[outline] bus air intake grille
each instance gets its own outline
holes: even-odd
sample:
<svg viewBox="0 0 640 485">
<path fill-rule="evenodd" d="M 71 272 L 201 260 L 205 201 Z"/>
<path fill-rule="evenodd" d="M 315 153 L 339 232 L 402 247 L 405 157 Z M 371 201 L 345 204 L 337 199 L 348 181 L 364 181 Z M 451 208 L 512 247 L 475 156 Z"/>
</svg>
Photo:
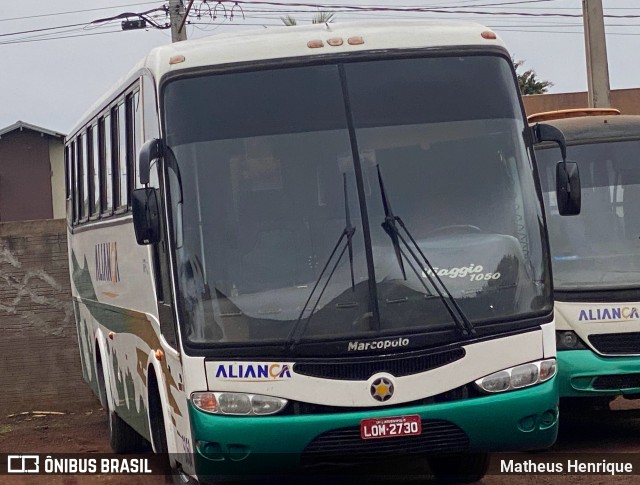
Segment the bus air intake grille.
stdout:
<svg viewBox="0 0 640 485">
<path fill-rule="evenodd" d="M 628 332 L 626 333 L 600 334 L 596 334 L 588 336 L 589 341 L 598 352 L 602 354 L 640 354 L 640 332 Z"/>
<path fill-rule="evenodd" d="M 455 424 L 444 420 L 430 420 L 422 419 L 422 434 L 413 436 L 363 440 L 360 435 L 360 427 L 356 426 L 337 429 L 325 432 L 314 439 L 304 450 L 301 461 L 304 466 L 312 466 L 324 463 L 351 463 L 368 462 L 378 460 L 383 456 L 415 454 L 460 452 L 468 449 L 469 440 L 465 432 Z"/>
<path fill-rule="evenodd" d="M 593 382 L 592 387 L 597 390 L 610 390 L 629 389 L 640 388 L 640 373 L 611 375 L 597 377 Z"/>
<path fill-rule="evenodd" d="M 374 374 L 385 372 L 397 377 L 411 375 L 423 372 L 446 365 L 461 359 L 465 356 L 465 351 L 462 347 L 451 350 L 423 355 L 405 355 L 401 357 L 394 356 L 389 358 L 379 357 L 369 357 L 365 359 L 349 359 L 298 362 L 292 367 L 295 373 L 312 377 L 340 380 L 367 380 Z"/>
</svg>

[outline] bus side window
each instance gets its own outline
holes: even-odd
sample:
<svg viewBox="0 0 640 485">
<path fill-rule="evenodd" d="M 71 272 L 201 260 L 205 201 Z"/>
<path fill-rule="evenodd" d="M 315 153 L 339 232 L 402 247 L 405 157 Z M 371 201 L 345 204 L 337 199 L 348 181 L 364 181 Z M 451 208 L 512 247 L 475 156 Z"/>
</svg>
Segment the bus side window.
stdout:
<svg viewBox="0 0 640 485">
<path fill-rule="evenodd" d="M 128 143 L 127 122 L 125 103 L 120 103 L 117 107 L 118 116 L 117 117 L 118 125 L 117 132 L 118 148 L 117 165 L 118 192 L 117 207 L 121 210 L 127 207 L 130 199 L 128 183 L 128 166 L 129 160 L 127 147 Z"/>
<path fill-rule="evenodd" d="M 91 202 L 91 216 L 97 218 L 100 213 L 101 204 L 100 197 L 101 193 L 100 170 L 100 160 L 99 137 L 99 133 L 98 124 L 93 124 L 90 129 L 91 139 L 91 144 L 90 148 L 92 165 L 91 166 L 91 171 L 93 176 L 92 181 L 92 190 L 93 198 Z"/>
<path fill-rule="evenodd" d="M 111 117 L 108 112 L 104 117 L 100 119 L 99 129 L 100 137 L 100 178 L 101 182 L 100 189 L 101 209 L 102 213 L 106 216 L 110 215 L 113 207 L 112 202 L 112 182 L 111 159 L 112 147 L 111 136 L 112 132 L 111 125 Z"/>
<path fill-rule="evenodd" d="M 66 207 L 67 221 L 68 225 L 73 225 L 73 220 L 72 191 L 72 170 L 71 149 L 69 144 L 65 148 L 65 158 L 64 162 L 65 166 L 65 191 Z"/>
<path fill-rule="evenodd" d="M 75 173 L 74 182 L 74 220 L 76 224 L 81 221 L 82 189 L 82 174 L 80 146 L 81 142 L 81 135 L 79 135 L 73 143 L 74 159 L 74 175 Z"/>
<path fill-rule="evenodd" d="M 111 165 L 111 172 L 112 194 L 113 211 L 116 212 L 120 205 L 120 171 L 119 167 L 120 151 L 119 145 L 120 133 L 119 127 L 120 125 L 120 113 L 117 105 L 111 108 L 111 144 L 112 148 Z"/>
<path fill-rule="evenodd" d="M 136 97 L 137 93 L 131 93 L 127 95 L 125 104 L 126 114 L 126 184 L 127 188 L 126 205 L 131 208 L 131 192 L 135 187 L 135 161 L 139 146 L 139 137 L 137 134 L 138 125 L 135 112 L 136 108 Z"/>
</svg>

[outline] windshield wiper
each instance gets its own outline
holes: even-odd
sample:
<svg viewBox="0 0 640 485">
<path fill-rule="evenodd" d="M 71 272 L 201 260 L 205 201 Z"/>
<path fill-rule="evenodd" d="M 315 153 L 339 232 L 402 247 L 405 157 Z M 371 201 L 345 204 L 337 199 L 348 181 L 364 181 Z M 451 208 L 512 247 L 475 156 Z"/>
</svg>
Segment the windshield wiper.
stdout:
<svg viewBox="0 0 640 485">
<path fill-rule="evenodd" d="M 347 249 L 349 257 L 352 291 L 355 292 L 355 283 L 353 259 L 353 246 L 352 242 L 353 236 L 356 230 L 351 221 L 348 197 L 346 173 L 343 176 L 343 185 L 345 208 L 345 227 L 317 279 L 296 321 L 288 335 L 285 346 L 288 346 L 291 350 L 297 344 L 304 333 L 305 332 L 311 318 L 315 312 L 330 281 Z M 346 237 L 346 242 L 333 266 L 317 299 L 308 317 L 303 321 L 304 314 L 326 271 L 339 248 L 342 242 Z"/>
<path fill-rule="evenodd" d="M 476 334 L 475 329 L 438 275 L 429 261 L 399 216 L 394 215 L 385 191 L 379 165 L 376 166 L 379 184 L 385 215 L 385 220 L 381 225 L 390 238 L 404 279 L 407 280 L 403 262 L 404 257 L 423 287 L 431 294 L 429 289 L 405 252 L 400 245 L 401 241 L 413 260 L 429 281 L 447 310 L 456 326 L 464 336 L 471 336 Z M 402 228 L 413 245 L 411 247 L 398 228 L 397 223 Z"/>
</svg>

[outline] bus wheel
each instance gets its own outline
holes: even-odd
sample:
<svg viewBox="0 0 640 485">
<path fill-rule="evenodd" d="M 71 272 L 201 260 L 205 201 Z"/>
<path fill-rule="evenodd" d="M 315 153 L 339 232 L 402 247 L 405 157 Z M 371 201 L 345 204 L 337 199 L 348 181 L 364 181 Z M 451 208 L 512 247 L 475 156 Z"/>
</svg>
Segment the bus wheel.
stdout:
<svg viewBox="0 0 640 485">
<path fill-rule="evenodd" d="M 134 453 L 148 450 L 148 446 L 145 440 L 113 411 L 108 410 L 109 423 L 110 445 L 114 453 Z"/>
<path fill-rule="evenodd" d="M 461 453 L 463 454 L 433 456 L 429 460 L 429 464 L 433 475 L 436 480 L 442 483 L 474 483 L 482 479 L 486 473 L 489 465 L 489 453 Z"/>
<path fill-rule="evenodd" d="M 194 479 L 190 476 L 185 473 L 180 469 L 172 469 L 172 474 L 170 478 L 167 478 L 167 482 L 173 485 L 197 485 L 200 483 Z"/>
<path fill-rule="evenodd" d="M 111 410 L 107 396 L 104 371 L 100 356 L 97 361 L 97 372 L 100 402 L 107 413 L 108 418 L 110 446 L 115 453 L 132 453 L 146 451 L 148 447 L 145 440 L 116 414 L 115 411 Z"/>
<path fill-rule="evenodd" d="M 168 449 L 163 411 L 159 394 L 157 380 L 154 372 L 149 369 L 148 378 L 149 402 L 148 407 L 151 437 L 153 444 L 155 453 L 165 455 L 169 460 L 168 453 Z M 187 474 L 183 472 L 178 463 L 178 468 L 171 467 L 169 474 L 164 476 L 166 483 L 176 485 L 197 485 L 199 482 Z M 169 468 L 167 462 L 167 469 Z"/>
</svg>

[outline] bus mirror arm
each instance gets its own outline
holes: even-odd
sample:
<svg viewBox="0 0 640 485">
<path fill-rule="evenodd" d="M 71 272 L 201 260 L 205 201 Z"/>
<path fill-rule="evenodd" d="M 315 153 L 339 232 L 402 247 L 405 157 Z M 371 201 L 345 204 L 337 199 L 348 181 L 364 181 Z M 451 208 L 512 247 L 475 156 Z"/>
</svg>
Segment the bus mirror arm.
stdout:
<svg viewBox="0 0 640 485">
<path fill-rule="evenodd" d="M 578 167 L 577 162 L 567 161 L 567 149 L 566 140 L 562 131 L 551 125 L 538 123 L 532 127 L 533 140 L 535 144 L 547 141 L 558 143 L 561 152 L 562 160 L 556 166 L 556 190 L 557 202 L 559 214 L 563 216 L 576 215 L 580 214 L 581 206 L 581 187 Z"/>
<path fill-rule="evenodd" d="M 160 240 L 160 216 L 157 189 L 146 187 L 144 188 L 136 189 L 132 191 L 132 209 L 134 229 L 137 243 L 141 245 L 157 244 Z"/>
<path fill-rule="evenodd" d="M 566 141 L 564 135 L 561 130 L 551 125 L 540 123 L 538 123 L 532 127 L 533 135 L 533 142 L 537 144 L 546 141 L 554 142 L 558 144 L 561 152 L 563 162 L 566 162 L 567 158 L 567 154 Z"/>
<path fill-rule="evenodd" d="M 140 184 L 147 186 L 150 181 L 150 167 L 153 160 L 161 158 L 163 154 L 163 144 L 161 140 L 157 139 L 151 139 L 143 144 L 140 150 L 138 159 L 139 163 L 138 169 Z"/>
</svg>

